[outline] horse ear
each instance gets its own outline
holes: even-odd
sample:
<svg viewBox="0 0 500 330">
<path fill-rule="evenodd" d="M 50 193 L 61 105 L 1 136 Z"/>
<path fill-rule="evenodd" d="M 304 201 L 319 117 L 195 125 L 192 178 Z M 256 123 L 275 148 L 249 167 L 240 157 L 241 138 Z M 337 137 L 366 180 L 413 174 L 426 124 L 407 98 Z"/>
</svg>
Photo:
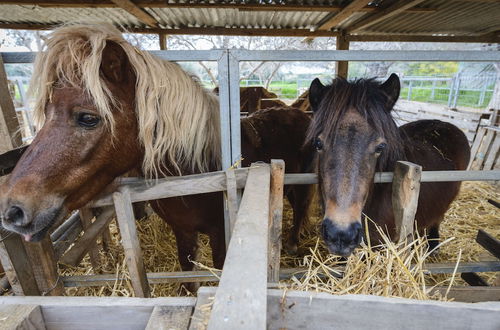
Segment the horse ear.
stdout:
<svg viewBox="0 0 500 330">
<path fill-rule="evenodd" d="M 401 87 L 399 77 L 394 73 L 393 72 L 390 76 L 380 87 L 387 97 L 386 106 L 386 110 L 391 111 L 392 110 L 399 97 Z"/>
<path fill-rule="evenodd" d="M 312 111 L 315 112 L 318 108 L 321 101 L 324 95 L 326 88 L 317 77 L 312 82 L 309 89 L 309 101 L 311 105 Z"/>
<path fill-rule="evenodd" d="M 107 41 L 102 53 L 102 58 L 101 63 L 100 70 L 104 77 L 111 82 L 118 83 L 123 82 L 127 77 L 127 71 L 129 67 L 128 62 L 128 58 L 125 52 L 121 46 L 115 42 L 111 41 Z"/>
</svg>

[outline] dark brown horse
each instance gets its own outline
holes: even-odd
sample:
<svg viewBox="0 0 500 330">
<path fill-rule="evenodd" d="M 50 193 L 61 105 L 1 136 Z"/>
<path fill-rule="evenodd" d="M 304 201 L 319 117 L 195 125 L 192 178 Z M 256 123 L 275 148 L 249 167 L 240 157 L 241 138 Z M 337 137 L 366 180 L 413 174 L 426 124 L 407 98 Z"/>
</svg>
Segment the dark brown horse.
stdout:
<svg viewBox="0 0 500 330">
<path fill-rule="evenodd" d="M 249 115 L 259 110 L 271 108 L 276 107 L 284 107 L 288 106 L 282 101 L 278 97 L 275 93 L 269 91 L 263 87 L 259 86 L 253 87 L 240 87 L 240 111 L 245 112 Z M 212 91 L 218 95 L 219 91 L 218 86 Z"/>
<path fill-rule="evenodd" d="M 107 187 L 117 177 L 135 168 L 149 178 L 181 173 L 188 174 L 220 170 L 220 137 L 218 100 L 213 94 L 205 90 L 175 63 L 160 60 L 145 52 L 139 51 L 124 40 L 120 32 L 111 26 L 87 24 L 63 27 L 55 31 L 47 40 L 47 51 L 39 54 L 35 66 L 33 85 L 36 93 L 35 112 L 43 122 L 43 126 L 16 166 L 9 178 L 0 188 L 0 216 L 3 227 L 23 235 L 27 241 L 38 241 L 70 211 L 84 206 Z M 193 269 L 189 257 L 195 258 L 198 232 L 209 234 L 215 268 L 221 268 L 225 257 L 225 246 L 223 216 L 223 197 L 220 192 L 158 200 L 151 203 L 155 211 L 171 226 L 176 236 L 180 263 L 183 270 Z M 289 172 L 303 171 L 301 148 L 309 121 L 307 116 L 297 110 L 288 111 L 273 109 L 256 114 L 241 121 L 244 163 L 273 158 L 284 158 Z M 307 188 L 287 191 L 298 217 L 304 218 L 307 201 Z"/>
<path fill-rule="evenodd" d="M 317 169 L 324 213 L 321 229 L 321 234 L 331 253 L 347 257 L 359 244 L 363 235 L 361 218 L 363 212 L 385 230 L 386 228 L 390 237 L 395 238 L 395 223 L 391 200 L 392 184 L 373 184 L 375 171 L 393 171 L 396 160 L 406 160 L 421 165 L 424 170 L 465 170 L 470 156 L 470 148 L 466 137 L 460 129 L 448 123 L 435 120 L 421 120 L 397 127 L 391 115 L 391 111 L 400 94 L 400 84 L 398 76 L 393 73 L 383 85 L 371 79 L 363 79 L 352 82 L 339 78 L 335 79 L 331 85 L 323 86 L 317 78 L 311 84 L 309 98 L 314 113 L 307 140 L 307 144 L 315 147 L 317 151 Z M 441 182 L 439 183 L 422 183 L 416 216 L 416 221 L 419 231 L 429 236 L 431 249 L 436 246 L 439 236 L 439 226 L 448 207 L 459 192 L 460 182 Z M 372 240 L 379 240 L 373 228 L 369 228 Z"/>
</svg>

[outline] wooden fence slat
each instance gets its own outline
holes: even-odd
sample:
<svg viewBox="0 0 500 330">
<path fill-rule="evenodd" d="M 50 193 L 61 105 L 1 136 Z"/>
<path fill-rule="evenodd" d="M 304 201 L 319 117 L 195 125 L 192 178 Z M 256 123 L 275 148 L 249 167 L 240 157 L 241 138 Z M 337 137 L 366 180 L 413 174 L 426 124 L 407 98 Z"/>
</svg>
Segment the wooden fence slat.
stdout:
<svg viewBox="0 0 500 330">
<path fill-rule="evenodd" d="M 49 236 L 45 236 L 40 242 L 25 242 L 24 244 L 34 272 L 34 279 L 36 282 L 42 295 L 61 296 L 64 292 L 64 288 L 62 280 L 59 278 L 57 261 L 52 242 Z"/>
<path fill-rule="evenodd" d="M 78 239 L 70 250 L 68 250 L 60 260 L 61 264 L 69 265 L 75 267 L 80 263 L 91 247 L 95 244 L 96 240 L 102 233 L 106 231 L 109 225 L 113 218 L 114 213 L 114 209 L 110 207 L 106 207 L 97 217 L 95 222 L 89 227 L 85 231 L 82 236 Z"/>
<path fill-rule="evenodd" d="M 136 297 L 150 297 L 150 291 L 147 279 L 139 241 L 137 231 L 132 205 L 130 197 L 130 193 L 128 189 L 122 189 L 118 192 L 113 193 L 113 198 L 119 227 L 125 254 L 127 264 L 130 274 L 132 284 Z"/>
<path fill-rule="evenodd" d="M 284 184 L 285 164 L 283 160 L 273 160 L 271 162 L 270 203 L 269 216 L 269 232 L 268 255 L 268 282 L 278 282 L 279 280 L 282 233 L 283 198 Z"/>
<path fill-rule="evenodd" d="M 173 306 L 155 306 L 146 327 L 146 330 L 187 330 L 189 325 L 193 307 L 189 306 L 181 306 L 177 307 Z"/>
<path fill-rule="evenodd" d="M 208 329 L 266 329 L 267 257 L 270 177 L 270 167 L 266 164 L 260 163 L 251 165 L 232 237 L 227 254 L 220 282 L 209 322 Z M 244 279 L 251 279 L 251 285 Z"/>
<path fill-rule="evenodd" d="M 479 147 L 475 158 L 471 166 L 471 170 L 479 170 L 481 169 L 485 159 L 488 149 L 490 146 L 492 140 L 496 134 L 496 132 L 492 130 L 486 130 L 486 133 Z"/>
<path fill-rule="evenodd" d="M 208 322 L 214 299 L 215 293 L 215 287 L 200 287 L 197 292 L 197 299 L 193 314 L 191 318 L 191 322 L 188 330 L 204 330 L 207 328 Z"/>
<path fill-rule="evenodd" d="M 92 220 L 94 216 L 92 209 L 84 207 L 79 210 L 82 224 L 85 233 L 92 225 Z M 89 248 L 88 253 L 90 258 L 91 264 L 94 270 L 94 273 L 99 266 L 99 260 L 100 260 L 97 242 L 94 240 Z"/>
<path fill-rule="evenodd" d="M 493 143 L 489 151 L 483 167 L 483 170 L 489 170 L 493 169 L 493 167 L 497 158 L 498 153 L 500 149 L 500 133 L 496 133 Z"/>
<path fill-rule="evenodd" d="M 40 306 L 36 305 L 0 305 L 0 328 L 6 330 L 44 330 L 46 329 Z"/>
<path fill-rule="evenodd" d="M 40 295 L 40 291 L 34 279 L 35 277 L 33 269 L 31 265 L 24 245 L 22 239 L 18 234 L 10 233 L 0 233 L 0 260 L 13 290 L 14 294 L 31 296 Z"/>
<path fill-rule="evenodd" d="M 477 154 L 477 152 L 486 132 L 486 130 L 484 127 L 480 127 L 477 132 L 472 145 L 471 150 L 470 158 L 467 170 L 470 170 L 473 162 Z"/>
<path fill-rule="evenodd" d="M 407 239 L 407 237 L 413 234 L 414 222 L 418 204 L 418 199 L 420 188 L 420 182 L 422 167 L 412 163 L 404 161 L 398 161 L 395 167 L 392 188 L 392 202 L 394 213 L 396 231 L 400 241 Z"/>
<path fill-rule="evenodd" d="M 500 240 L 497 239 L 486 232 L 484 230 L 480 229 L 476 237 L 476 242 L 497 258 L 500 259 Z"/>
</svg>

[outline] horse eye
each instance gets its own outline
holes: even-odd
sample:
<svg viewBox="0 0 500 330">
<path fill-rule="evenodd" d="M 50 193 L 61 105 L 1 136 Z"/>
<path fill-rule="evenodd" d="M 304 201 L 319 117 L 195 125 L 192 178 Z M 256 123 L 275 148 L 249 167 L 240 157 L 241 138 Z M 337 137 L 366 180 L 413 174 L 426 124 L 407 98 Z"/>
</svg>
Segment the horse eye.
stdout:
<svg viewBox="0 0 500 330">
<path fill-rule="evenodd" d="M 387 144 L 386 143 L 382 143 L 380 144 L 376 147 L 375 152 L 379 154 L 383 152 L 382 151 L 386 148 Z"/>
<path fill-rule="evenodd" d="M 317 151 L 319 151 L 323 149 L 323 145 L 322 141 L 318 138 L 316 138 L 313 144 Z"/>
<path fill-rule="evenodd" d="M 100 120 L 99 116 L 87 113 L 79 113 L 77 119 L 78 124 L 83 127 L 88 128 L 92 128 L 96 127 Z"/>
</svg>

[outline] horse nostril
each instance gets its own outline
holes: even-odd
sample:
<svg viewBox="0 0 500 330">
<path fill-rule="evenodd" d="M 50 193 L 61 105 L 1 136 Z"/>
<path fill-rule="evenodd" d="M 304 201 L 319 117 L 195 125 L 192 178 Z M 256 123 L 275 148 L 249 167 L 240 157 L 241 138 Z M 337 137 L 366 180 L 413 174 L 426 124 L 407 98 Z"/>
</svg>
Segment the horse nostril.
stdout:
<svg viewBox="0 0 500 330">
<path fill-rule="evenodd" d="M 17 206 L 11 206 L 7 211 L 5 215 L 5 219 L 8 221 L 17 225 L 22 225 L 25 215 L 24 211 L 19 207 Z"/>
<path fill-rule="evenodd" d="M 357 243 L 355 244 L 359 244 L 361 243 L 362 235 L 362 225 L 359 223 L 355 223 L 350 226 L 352 227 L 351 229 L 353 232 L 353 241 Z"/>
</svg>

